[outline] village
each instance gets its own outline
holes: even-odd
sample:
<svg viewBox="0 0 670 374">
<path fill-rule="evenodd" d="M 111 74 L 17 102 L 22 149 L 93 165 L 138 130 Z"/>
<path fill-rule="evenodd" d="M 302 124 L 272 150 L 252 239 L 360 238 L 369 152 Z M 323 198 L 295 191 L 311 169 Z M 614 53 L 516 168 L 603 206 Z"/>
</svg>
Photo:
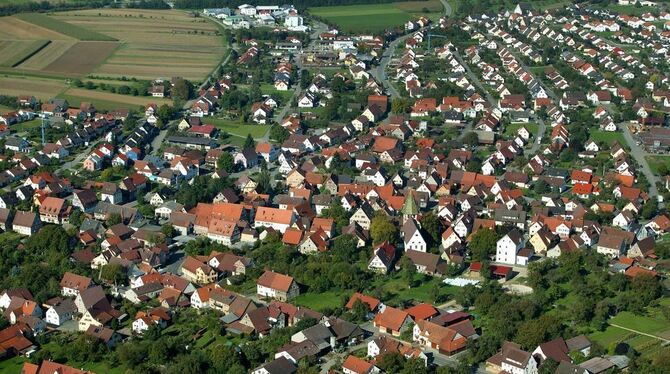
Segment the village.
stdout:
<svg viewBox="0 0 670 374">
<path fill-rule="evenodd" d="M 153 103 L 140 108 L 97 109 L 93 101 L 72 105 L 65 99 L 38 100 L 35 96 L 2 97 L 0 104 L 14 110 L 0 114 L 0 263 L 5 271 L 0 296 L 0 371 L 21 366 L 22 373 L 249 372 L 256 374 L 313 373 L 616 373 L 663 373 L 670 358 L 670 321 L 667 274 L 670 269 L 670 123 L 670 73 L 670 10 L 648 1 L 618 1 L 622 9 L 634 9 L 630 14 L 587 3 L 540 10 L 525 2 L 503 11 L 455 17 L 447 3 L 439 18 L 419 17 L 381 35 L 351 34 L 287 5 L 205 9 L 201 12 L 229 29 L 233 51 L 218 75 L 175 106 Z M 176 94 L 183 77 L 155 81 L 149 93 L 154 99 Z M 20 124 L 37 119 L 41 126 L 26 130 Z"/>
</svg>

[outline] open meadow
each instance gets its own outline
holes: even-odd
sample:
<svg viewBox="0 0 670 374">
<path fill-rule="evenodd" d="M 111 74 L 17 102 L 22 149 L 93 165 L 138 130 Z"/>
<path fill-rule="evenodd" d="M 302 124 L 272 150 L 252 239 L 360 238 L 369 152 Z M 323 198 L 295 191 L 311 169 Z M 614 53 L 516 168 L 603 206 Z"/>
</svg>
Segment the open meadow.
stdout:
<svg viewBox="0 0 670 374">
<path fill-rule="evenodd" d="M 308 8 L 309 13 L 324 19 L 340 27 L 344 32 L 353 33 L 361 33 L 366 32 L 377 33 L 387 29 L 398 27 L 402 27 L 405 22 L 417 19 L 421 16 L 426 16 L 435 20 L 444 14 L 444 9 L 439 0 L 428 0 L 426 1 L 419 1 L 397 2 L 386 4 L 377 4 L 342 6 L 320 7 Z"/>
</svg>

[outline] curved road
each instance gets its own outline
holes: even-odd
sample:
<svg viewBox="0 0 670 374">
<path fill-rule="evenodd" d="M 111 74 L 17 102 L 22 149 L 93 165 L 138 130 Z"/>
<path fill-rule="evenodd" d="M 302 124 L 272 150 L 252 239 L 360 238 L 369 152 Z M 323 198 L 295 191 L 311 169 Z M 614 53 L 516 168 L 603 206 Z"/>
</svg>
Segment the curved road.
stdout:
<svg viewBox="0 0 670 374">
<path fill-rule="evenodd" d="M 412 35 L 408 34 L 395 39 L 388 46 L 384 52 L 378 66 L 370 71 L 372 76 L 385 87 L 387 88 L 388 93 L 391 98 L 400 97 L 399 93 L 389 80 L 387 75 L 386 70 L 394 53 L 397 46 Z M 444 8 L 445 16 L 449 16 L 454 12 L 447 0 L 440 0 Z"/>
</svg>

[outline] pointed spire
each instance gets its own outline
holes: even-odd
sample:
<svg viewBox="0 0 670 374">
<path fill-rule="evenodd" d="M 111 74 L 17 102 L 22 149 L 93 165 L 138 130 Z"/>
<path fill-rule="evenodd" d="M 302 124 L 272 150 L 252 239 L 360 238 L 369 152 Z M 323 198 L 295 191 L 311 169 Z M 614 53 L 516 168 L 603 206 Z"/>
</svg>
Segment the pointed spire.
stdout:
<svg viewBox="0 0 670 374">
<path fill-rule="evenodd" d="M 419 212 L 419 210 L 415 200 L 413 190 L 409 190 L 409 191 L 406 196 L 405 199 L 401 212 L 404 216 L 416 216 Z"/>
</svg>

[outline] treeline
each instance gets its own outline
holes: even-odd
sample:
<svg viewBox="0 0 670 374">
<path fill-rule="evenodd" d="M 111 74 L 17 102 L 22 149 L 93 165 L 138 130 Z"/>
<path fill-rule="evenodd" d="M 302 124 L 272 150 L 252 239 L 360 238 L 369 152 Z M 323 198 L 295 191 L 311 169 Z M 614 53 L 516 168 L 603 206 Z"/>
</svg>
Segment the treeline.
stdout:
<svg viewBox="0 0 670 374">
<path fill-rule="evenodd" d="M 143 9 L 170 9 L 170 7 L 167 3 L 162 0 L 140 0 L 142 1 L 129 3 L 125 6 L 128 8 Z"/>
<path fill-rule="evenodd" d="M 381 4 L 394 2 L 398 0 L 296 0 L 288 2 L 284 0 L 263 0 L 257 1 L 253 0 L 249 1 L 239 0 L 177 0 L 174 8 L 185 9 L 222 8 L 223 7 L 236 8 L 241 5 L 245 4 L 256 5 L 275 5 L 292 4 L 298 9 L 304 9 L 309 7 L 330 6 L 352 5 L 365 4 Z M 408 0 L 411 1 L 420 1 L 418 0 Z"/>
<path fill-rule="evenodd" d="M 31 1 L 23 3 L 13 3 L 2 5 L 0 7 L 0 16 L 5 16 L 18 13 L 29 12 L 63 11 L 68 10 L 84 8 L 101 8 L 112 4 L 112 0 L 96 0 L 94 1 L 70 2 L 53 3 L 46 1 L 37 2 L 35 1 Z"/>
</svg>

